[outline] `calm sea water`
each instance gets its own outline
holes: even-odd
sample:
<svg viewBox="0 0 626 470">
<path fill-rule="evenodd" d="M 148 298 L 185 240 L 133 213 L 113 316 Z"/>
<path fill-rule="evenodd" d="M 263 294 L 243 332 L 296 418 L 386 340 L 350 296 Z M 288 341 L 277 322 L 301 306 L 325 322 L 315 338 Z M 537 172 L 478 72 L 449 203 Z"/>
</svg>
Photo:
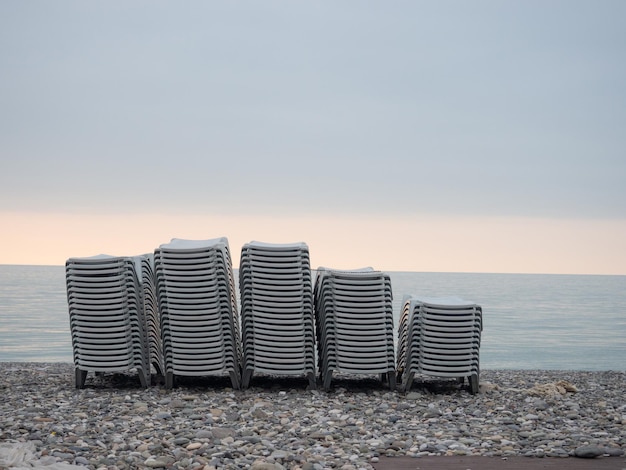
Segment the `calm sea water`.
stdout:
<svg viewBox="0 0 626 470">
<path fill-rule="evenodd" d="M 484 326 L 481 348 L 481 368 L 489 369 L 626 370 L 626 276 L 490 274 L 390 272 L 394 297 L 394 310 L 397 324 L 402 296 L 407 293 L 428 296 L 457 296 L 482 305 Z M 0 265 L 0 361 L 72 362 L 72 355 L 63 266 L 24 266 Z"/>
</svg>

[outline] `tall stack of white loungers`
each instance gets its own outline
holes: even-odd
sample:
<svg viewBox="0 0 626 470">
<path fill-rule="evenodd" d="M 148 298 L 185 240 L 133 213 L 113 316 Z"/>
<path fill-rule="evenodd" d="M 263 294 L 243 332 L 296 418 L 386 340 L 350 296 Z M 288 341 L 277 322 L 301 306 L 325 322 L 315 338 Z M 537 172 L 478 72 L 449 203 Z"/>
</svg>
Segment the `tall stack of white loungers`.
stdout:
<svg viewBox="0 0 626 470">
<path fill-rule="evenodd" d="M 83 389 L 88 372 L 125 372 L 133 369 L 137 370 L 141 385 L 145 387 L 150 384 L 150 363 L 146 324 L 144 316 L 140 278 L 137 272 L 134 260 L 128 257 L 115 257 L 103 255 L 81 258 L 70 258 L 65 264 L 67 293 L 75 370 L 75 386 Z"/>
<path fill-rule="evenodd" d="M 276 376 L 306 376 L 309 380 L 309 387 L 314 389 L 316 385 L 315 370 L 315 341 L 313 307 L 313 290 L 308 247 L 305 243 L 285 244 L 270 244 L 258 242 L 252 242 L 243 246 L 241 253 L 239 280 L 241 307 L 243 362 L 242 386 L 247 389 L 253 374 L 264 374 Z"/>
<path fill-rule="evenodd" d="M 161 328 L 163 343 L 166 388 L 173 388 L 175 376 L 196 376 L 229 375 L 233 388 L 240 389 L 240 363 L 241 359 L 237 305 L 231 258 L 227 238 L 207 240 L 186 240 L 174 239 L 156 249 L 154 254 L 157 294 L 161 318 Z"/>
<path fill-rule="evenodd" d="M 322 382 L 325 390 L 330 388 L 333 373 L 368 375 L 378 375 L 387 382 L 391 389 L 396 389 L 395 368 L 393 315 L 392 306 L 392 289 L 389 275 L 369 268 L 360 270 L 344 271 L 318 268 L 314 291 L 318 362 Z"/>
<path fill-rule="evenodd" d="M 160 316 L 156 291 L 156 280 L 154 270 L 154 257 L 152 253 L 133 257 L 137 268 L 137 271 L 141 273 L 141 282 L 143 297 L 143 308 L 147 331 L 150 363 L 154 368 L 158 375 L 164 375 L 164 369 L 162 339 L 161 335 Z"/>
<path fill-rule="evenodd" d="M 479 305 L 456 298 L 421 298 L 413 296 L 404 296 L 398 333 L 398 348 L 397 359 L 398 375 L 403 378 L 403 389 L 409 391 L 415 375 L 456 378 L 462 381 L 467 377 L 472 394 L 479 392 L 479 378 L 480 372 L 479 355 L 482 327 L 482 310 Z"/>
</svg>

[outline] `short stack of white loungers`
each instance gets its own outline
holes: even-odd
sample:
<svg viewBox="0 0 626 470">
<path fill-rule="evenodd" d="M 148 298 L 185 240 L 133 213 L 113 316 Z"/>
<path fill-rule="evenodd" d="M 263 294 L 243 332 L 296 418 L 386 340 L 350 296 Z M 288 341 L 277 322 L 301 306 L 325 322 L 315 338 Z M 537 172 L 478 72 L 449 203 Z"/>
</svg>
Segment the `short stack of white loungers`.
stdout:
<svg viewBox="0 0 626 470">
<path fill-rule="evenodd" d="M 240 389 L 240 360 L 239 327 L 236 297 L 230 252 L 226 237 L 208 240 L 187 240 L 173 239 L 171 243 L 162 245 L 154 253 L 157 292 L 161 321 L 165 369 L 165 384 L 168 389 L 174 386 L 175 376 L 196 376 L 229 375 L 233 388 Z"/>
<path fill-rule="evenodd" d="M 398 333 L 398 353 L 397 358 L 398 376 L 403 377 L 403 387 L 405 391 L 410 389 L 415 375 L 420 375 L 460 379 L 462 381 L 467 377 L 471 393 L 476 394 L 479 389 L 479 355 L 482 327 L 482 310 L 480 306 L 468 301 L 456 298 L 421 298 L 413 296 L 404 296 Z"/>
<path fill-rule="evenodd" d="M 325 391 L 330 388 L 333 372 L 342 374 L 379 375 L 393 391 L 396 385 L 395 372 L 394 337 L 391 282 L 388 274 L 368 268 L 359 270 L 343 271 L 324 268 L 318 268 L 314 291 L 318 362 L 321 379 Z"/>
<path fill-rule="evenodd" d="M 141 272 L 141 283 L 143 295 L 143 302 L 144 316 L 146 323 L 148 342 L 150 363 L 155 369 L 158 375 L 164 375 L 163 351 L 161 334 L 160 317 L 156 292 L 156 280 L 154 270 L 154 257 L 152 253 L 140 255 L 133 258 L 137 267 L 137 272 Z"/>
<path fill-rule="evenodd" d="M 88 372 L 125 372 L 136 368 L 142 386 L 147 387 L 150 383 L 150 365 L 146 325 L 143 311 L 141 287 L 133 258 L 99 255 L 94 257 L 80 258 L 71 258 L 65 263 L 66 283 L 75 370 L 75 386 L 83 389 Z"/>
<path fill-rule="evenodd" d="M 242 387 L 247 389 L 253 374 L 263 374 L 275 376 L 304 376 L 309 378 L 309 388 L 314 389 L 316 385 L 315 372 L 315 341 L 313 307 L 313 290 L 308 247 L 305 243 L 283 244 L 272 244 L 257 242 L 251 242 L 243 246 L 241 253 L 239 280 L 241 307 L 243 363 Z"/>
</svg>

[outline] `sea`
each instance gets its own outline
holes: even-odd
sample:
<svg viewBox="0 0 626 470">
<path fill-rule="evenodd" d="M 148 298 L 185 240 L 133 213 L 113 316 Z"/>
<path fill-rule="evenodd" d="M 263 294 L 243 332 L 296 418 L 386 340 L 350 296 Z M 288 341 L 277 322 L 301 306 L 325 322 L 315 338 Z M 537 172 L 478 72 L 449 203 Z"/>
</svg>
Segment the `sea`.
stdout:
<svg viewBox="0 0 626 470">
<path fill-rule="evenodd" d="M 484 312 L 480 352 L 481 369 L 512 369 L 618 371 L 626 371 L 626 276 L 610 275 L 504 274 L 466 273 L 389 272 L 392 284 L 395 322 L 397 328 L 403 296 L 408 294 L 426 297 L 457 297 L 479 304 Z M 0 265 L 0 362 L 72 362 L 72 350 L 66 294 L 64 266 Z"/>
</svg>

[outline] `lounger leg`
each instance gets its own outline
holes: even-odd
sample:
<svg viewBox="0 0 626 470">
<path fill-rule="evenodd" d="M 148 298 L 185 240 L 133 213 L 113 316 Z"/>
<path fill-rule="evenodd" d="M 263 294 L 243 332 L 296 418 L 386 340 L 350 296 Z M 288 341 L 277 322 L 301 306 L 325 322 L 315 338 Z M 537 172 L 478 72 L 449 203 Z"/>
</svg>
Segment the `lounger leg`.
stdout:
<svg viewBox="0 0 626 470">
<path fill-rule="evenodd" d="M 391 391 L 392 389 L 392 391 L 396 390 L 397 385 L 395 372 L 393 371 L 392 371 L 387 374 L 388 376 L 388 384 Z"/>
<path fill-rule="evenodd" d="M 249 368 L 245 368 L 243 372 L 242 381 L 242 389 L 245 389 L 244 390 L 248 388 L 253 374 L 253 369 Z"/>
<path fill-rule="evenodd" d="M 473 396 L 474 395 L 479 393 L 479 376 L 477 375 L 473 375 L 469 377 L 470 388 L 470 392 Z"/>
<path fill-rule="evenodd" d="M 165 377 L 165 388 L 168 389 L 168 390 L 173 388 L 174 384 L 174 376 L 173 372 L 169 371 L 170 372 L 166 372 Z"/>
<path fill-rule="evenodd" d="M 149 380 L 144 370 L 140 369 L 138 369 L 138 373 L 140 382 L 142 388 L 148 388 L 149 384 Z"/>
<path fill-rule="evenodd" d="M 308 384 L 307 390 L 316 390 L 317 388 L 316 378 L 315 373 L 311 372 L 307 374 L 307 375 L 309 382 L 309 386 Z"/>
<path fill-rule="evenodd" d="M 78 389 L 83 389 L 86 381 L 87 373 L 89 372 L 81 370 L 77 367 L 75 369 L 75 387 Z"/>
<path fill-rule="evenodd" d="M 231 383 L 234 390 L 238 390 L 240 389 L 239 376 L 236 371 L 231 371 L 229 374 L 231 379 Z"/>
<path fill-rule="evenodd" d="M 324 376 L 323 383 L 323 387 L 325 391 L 329 391 L 330 389 L 332 378 L 332 370 L 328 370 Z"/>
<path fill-rule="evenodd" d="M 404 392 L 408 392 L 411 388 L 413 381 L 414 377 L 414 373 L 412 372 L 408 372 L 406 376 L 406 381 L 404 384 L 403 390 Z"/>
</svg>

